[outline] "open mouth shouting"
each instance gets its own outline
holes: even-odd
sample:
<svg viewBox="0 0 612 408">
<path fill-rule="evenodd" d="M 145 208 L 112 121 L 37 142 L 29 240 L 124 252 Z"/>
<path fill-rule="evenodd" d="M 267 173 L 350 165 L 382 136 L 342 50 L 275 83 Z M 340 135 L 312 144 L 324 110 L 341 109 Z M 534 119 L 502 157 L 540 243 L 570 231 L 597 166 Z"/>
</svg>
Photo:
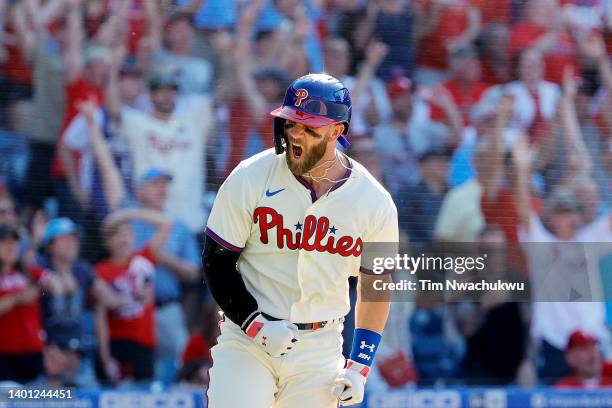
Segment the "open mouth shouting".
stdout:
<svg viewBox="0 0 612 408">
<path fill-rule="evenodd" d="M 303 153 L 303 148 L 300 146 L 296 145 L 292 143 L 290 146 L 291 146 L 291 152 L 292 158 L 296 159 L 300 159 Z"/>
</svg>

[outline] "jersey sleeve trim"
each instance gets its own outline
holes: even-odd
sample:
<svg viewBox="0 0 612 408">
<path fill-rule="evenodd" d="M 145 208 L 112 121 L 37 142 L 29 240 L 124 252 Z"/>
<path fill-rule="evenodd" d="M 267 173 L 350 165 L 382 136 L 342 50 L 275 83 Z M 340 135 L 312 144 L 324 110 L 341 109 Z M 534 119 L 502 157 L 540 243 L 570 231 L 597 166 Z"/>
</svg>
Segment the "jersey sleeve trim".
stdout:
<svg viewBox="0 0 612 408">
<path fill-rule="evenodd" d="M 231 251 L 240 253 L 241 251 L 242 253 L 243 248 L 233 245 L 226 241 L 209 228 L 207 227 L 205 231 L 206 235 L 207 235 L 216 242 L 220 245 Z"/>
</svg>

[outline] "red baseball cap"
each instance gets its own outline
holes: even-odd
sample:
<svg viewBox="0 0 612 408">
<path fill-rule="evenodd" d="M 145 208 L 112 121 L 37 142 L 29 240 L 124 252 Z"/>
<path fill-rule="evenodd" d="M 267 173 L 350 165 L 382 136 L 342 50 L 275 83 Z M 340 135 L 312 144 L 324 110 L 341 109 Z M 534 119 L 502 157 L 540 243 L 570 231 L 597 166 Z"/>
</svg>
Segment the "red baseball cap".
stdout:
<svg viewBox="0 0 612 408">
<path fill-rule="evenodd" d="M 599 340 L 595 337 L 581 330 L 576 330 L 572 332 L 569 338 L 566 349 L 569 350 L 575 347 L 583 347 L 598 344 Z"/>
<path fill-rule="evenodd" d="M 406 77 L 400 77 L 390 82 L 387 86 L 387 91 L 390 98 L 392 99 L 405 93 L 410 91 L 412 87 L 412 84 L 410 79 Z"/>
</svg>

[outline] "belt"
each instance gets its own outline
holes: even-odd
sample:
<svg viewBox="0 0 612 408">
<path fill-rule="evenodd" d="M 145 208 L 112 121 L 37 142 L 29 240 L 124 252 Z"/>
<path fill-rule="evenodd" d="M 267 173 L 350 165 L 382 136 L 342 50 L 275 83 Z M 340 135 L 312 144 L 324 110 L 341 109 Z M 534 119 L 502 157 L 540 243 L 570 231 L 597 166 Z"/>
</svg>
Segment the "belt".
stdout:
<svg viewBox="0 0 612 408">
<path fill-rule="evenodd" d="M 298 328 L 298 330 L 309 330 L 313 331 L 318 330 L 336 323 L 341 323 L 344 321 L 344 317 L 340 318 L 326 321 L 315 322 L 311 323 L 294 323 Z M 276 321 L 283 320 L 274 317 L 262 312 L 262 315 L 267 319 L 272 321 Z"/>
</svg>

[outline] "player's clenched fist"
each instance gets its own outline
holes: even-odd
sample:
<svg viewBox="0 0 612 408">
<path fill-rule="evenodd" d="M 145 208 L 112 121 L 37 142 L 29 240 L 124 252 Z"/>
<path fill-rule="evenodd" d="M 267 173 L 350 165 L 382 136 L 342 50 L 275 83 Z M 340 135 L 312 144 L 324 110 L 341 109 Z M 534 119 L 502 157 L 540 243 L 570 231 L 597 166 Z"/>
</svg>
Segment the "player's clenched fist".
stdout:
<svg viewBox="0 0 612 408">
<path fill-rule="evenodd" d="M 243 328 L 245 333 L 268 354 L 272 357 L 278 357 L 283 355 L 290 351 L 298 340 L 298 326 L 285 320 L 274 321 L 266 319 L 260 312 L 254 319 Z"/>
<path fill-rule="evenodd" d="M 369 367 L 351 360 L 347 360 L 347 366 L 340 374 L 335 381 L 334 393 L 338 399 L 340 406 L 348 406 L 360 403 L 363 401 L 365 384 L 369 371 Z"/>
</svg>

